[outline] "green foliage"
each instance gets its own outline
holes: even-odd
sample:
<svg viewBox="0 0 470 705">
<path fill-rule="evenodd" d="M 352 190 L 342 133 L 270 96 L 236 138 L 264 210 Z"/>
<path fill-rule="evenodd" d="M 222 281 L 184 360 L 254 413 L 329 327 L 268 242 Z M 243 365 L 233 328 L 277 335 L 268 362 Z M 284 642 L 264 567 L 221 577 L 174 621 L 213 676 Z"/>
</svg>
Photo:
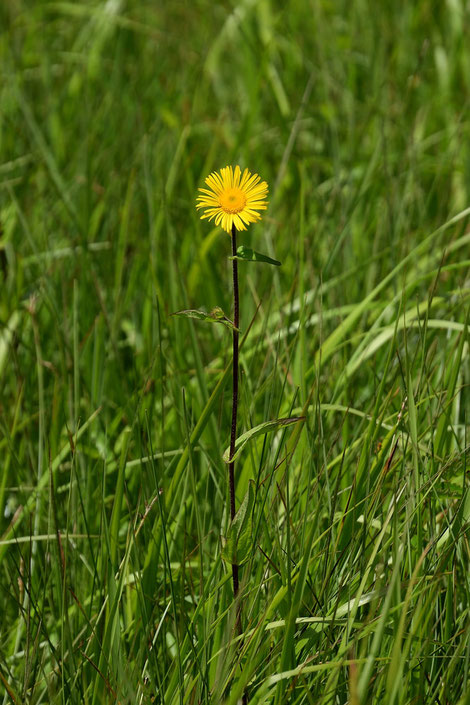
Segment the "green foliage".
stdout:
<svg viewBox="0 0 470 705">
<path fill-rule="evenodd" d="M 245 691 L 250 704 L 452 705 L 470 703 L 470 634 L 468 426 L 469 406 L 470 86 L 469 14 L 464 0 L 379 3 L 314 0 L 308 3 L 115 0 L 68 2 L 12 0 L 0 4 L 0 609 L 0 705 L 211 704 L 237 705 Z M 237 162 L 269 182 L 270 204 L 261 221 L 240 234 L 240 259 L 282 261 L 282 267 L 240 266 L 240 398 L 236 474 L 237 519 L 231 526 L 227 510 L 227 468 L 223 459 L 230 428 L 230 338 L 217 326 L 170 314 L 204 308 L 203 320 L 231 327 L 230 237 L 199 218 L 194 201 L 207 173 Z M 235 551 L 239 561 L 243 632 L 238 635 L 229 564 Z M 268 419 L 304 419 L 270 428 Z"/>
<path fill-rule="evenodd" d="M 209 313 L 199 310 L 182 310 L 174 313 L 171 315 L 192 318 L 204 322 L 217 323 L 221 323 L 230 330 L 237 330 L 233 324 L 225 315 L 223 311 L 220 307 L 216 307 Z"/>
<path fill-rule="evenodd" d="M 238 459 L 245 446 L 253 439 L 261 435 L 265 435 L 283 427 L 294 424 L 305 419 L 302 417 L 293 417 L 291 418 L 287 418 L 277 419 L 265 422 L 247 431 L 237 438 L 235 442 L 235 452 L 231 457 L 230 452 L 230 446 L 224 451 L 223 458 L 225 463 Z"/>
<path fill-rule="evenodd" d="M 230 523 L 221 553 L 222 559 L 230 564 L 242 565 L 248 560 L 252 547 L 252 538 L 253 522 L 252 517 L 255 498 L 254 482 L 250 479 L 247 491 L 233 519 Z"/>
<path fill-rule="evenodd" d="M 237 248 L 237 257 L 229 257 L 230 260 L 236 259 L 242 261 L 248 261 L 265 263 L 270 264 L 276 266 L 281 266 L 281 262 L 278 261 L 245 246 L 242 245 Z"/>
</svg>

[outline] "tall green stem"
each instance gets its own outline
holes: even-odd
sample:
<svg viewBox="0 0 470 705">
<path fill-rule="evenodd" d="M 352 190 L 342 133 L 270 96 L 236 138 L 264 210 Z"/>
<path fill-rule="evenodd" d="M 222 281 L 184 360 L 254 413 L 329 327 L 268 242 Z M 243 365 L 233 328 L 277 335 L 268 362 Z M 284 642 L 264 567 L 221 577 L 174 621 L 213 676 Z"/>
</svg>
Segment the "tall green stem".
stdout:
<svg viewBox="0 0 470 705">
<path fill-rule="evenodd" d="M 239 364 L 239 298 L 238 275 L 238 262 L 236 258 L 237 253 L 236 232 L 235 225 L 232 225 L 232 244 L 233 286 L 234 309 L 233 352 L 233 361 L 232 410 L 232 414 L 230 448 L 230 458 L 234 456 L 237 428 L 238 396 Z M 234 461 L 230 461 L 229 467 L 230 511 L 232 521 L 234 519 L 236 511 L 235 496 Z M 235 562 L 232 566 L 232 574 L 234 598 L 237 597 L 239 590 L 239 566 Z M 241 603 L 238 603 L 236 613 L 236 629 L 241 636 L 242 633 L 242 608 Z M 242 705 L 247 705 L 248 701 L 248 696 L 245 690 L 242 696 Z"/>
<path fill-rule="evenodd" d="M 237 231 L 234 224 L 232 227 L 232 244 L 233 288 L 234 310 L 233 350 L 232 405 L 231 437 L 230 442 L 230 458 L 234 456 L 237 428 L 238 396 L 239 360 L 239 298 L 238 275 L 238 262 L 236 258 L 237 250 L 236 235 Z M 230 516 L 233 521 L 236 511 L 235 496 L 234 461 L 230 461 L 229 467 Z M 232 564 L 232 574 L 234 597 L 237 596 L 239 589 L 239 572 L 237 564 Z"/>
</svg>

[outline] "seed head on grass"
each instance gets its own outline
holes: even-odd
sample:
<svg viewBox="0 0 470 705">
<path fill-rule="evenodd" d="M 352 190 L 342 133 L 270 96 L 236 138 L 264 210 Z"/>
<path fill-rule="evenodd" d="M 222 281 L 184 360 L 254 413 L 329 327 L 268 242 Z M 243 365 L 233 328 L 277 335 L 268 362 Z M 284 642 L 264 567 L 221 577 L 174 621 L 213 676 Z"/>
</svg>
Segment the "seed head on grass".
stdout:
<svg viewBox="0 0 470 705">
<path fill-rule="evenodd" d="M 246 226 L 261 219 L 259 211 L 267 208 L 268 203 L 265 199 L 268 192 L 268 186 L 266 182 L 261 180 L 257 174 L 253 174 L 246 168 L 243 173 L 238 165 L 234 168 L 230 166 L 224 167 L 219 172 L 213 172 L 204 180 L 210 190 L 202 188 L 198 189 L 203 194 L 197 197 L 196 209 L 206 209 L 201 218 L 215 219 L 216 226 L 220 225 L 227 233 L 231 234 L 233 225 L 238 231 L 246 230 Z"/>
</svg>

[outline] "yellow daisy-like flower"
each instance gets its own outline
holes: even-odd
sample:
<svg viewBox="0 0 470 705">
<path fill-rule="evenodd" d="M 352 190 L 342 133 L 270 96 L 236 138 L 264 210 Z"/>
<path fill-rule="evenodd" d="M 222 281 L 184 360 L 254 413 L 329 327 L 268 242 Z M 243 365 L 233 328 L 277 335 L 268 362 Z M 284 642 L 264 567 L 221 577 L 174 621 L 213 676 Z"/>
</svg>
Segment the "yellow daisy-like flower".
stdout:
<svg viewBox="0 0 470 705">
<path fill-rule="evenodd" d="M 196 209 L 205 208 L 205 212 L 201 215 L 201 219 L 207 218 L 211 220 L 215 217 L 215 224 L 222 227 L 226 232 L 231 233 L 233 224 L 237 230 L 246 230 L 246 225 L 253 223 L 261 219 L 259 211 L 267 208 L 268 203 L 265 199 L 268 192 L 268 186 L 266 182 L 262 182 L 257 174 L 251 174 L 246 168 L 242 174 L 239 166 L 228 166 L 221 169 L 219 173 L 215 171 L 204 180 L 210 190 L 201 188 L 198 190 L 203 194 L 197 197 Z"/>
</svg>

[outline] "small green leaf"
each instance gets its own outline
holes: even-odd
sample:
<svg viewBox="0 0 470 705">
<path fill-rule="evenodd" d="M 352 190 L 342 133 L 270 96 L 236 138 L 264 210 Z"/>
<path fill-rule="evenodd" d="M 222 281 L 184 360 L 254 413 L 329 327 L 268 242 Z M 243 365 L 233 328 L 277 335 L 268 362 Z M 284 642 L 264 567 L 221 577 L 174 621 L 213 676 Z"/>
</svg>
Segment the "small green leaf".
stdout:
<svg viewBox="0 0 470 705">
<path fill-rule="evenodd" d="M 253 521 L 254 491 L 254 481 L 250 480 L 247 492 L 238 510 L 229 526 L 227 536 L 221 553 L 223 560 L 230 564 L 242 565 L 249 557 L 251 550 Z"/>
<path fill-rule="evenodd" d="M 183 310 L 172 313 L 171 316 L 181 316 L 211 323 L 221 323 L 229 329 L 240 331 L 233 324 L 233 322 L 226 316 L 221 308 L 217 306 L 209 313 L 199 310 Z"/>
<path fill-rule="evenodd" d="M 299 417 L 292 417 L 273 420 L 263 423 L 249 430 L 236 439 L 234 456 L 230 459 L 230 446 L 226 449 L 223 455 L 224 462 L 228 463 L 234 460 L 238 457 L 245 446 L 249 441 L 258 436 L 271 432 L 279 427 L 286 426 L 296 423 L 299 421 L 304 420 L 305 417 L 301 416 Z"/>
<path fill-rule="evenodd" d="M 210 313 L 211 318 L 216 322 L 220 321 L 222 322 L 230 320 L 225 316 L 225 315 L 221 307 L 217 306 L 215 307 L 214 307 Z"/>
<path fill-rule="evenodd" d="M 233 259 L 256 262 L 261 262 L 266 263 L 277 266 L 281 266 L 281 262 L 271 258 L 266 255 L 262 254 L 244 246 L 243 244 L 237 248 L 237 253 L 236 257 L 232 257 L 228 258 L 233 260 Z"/>
</svg>

